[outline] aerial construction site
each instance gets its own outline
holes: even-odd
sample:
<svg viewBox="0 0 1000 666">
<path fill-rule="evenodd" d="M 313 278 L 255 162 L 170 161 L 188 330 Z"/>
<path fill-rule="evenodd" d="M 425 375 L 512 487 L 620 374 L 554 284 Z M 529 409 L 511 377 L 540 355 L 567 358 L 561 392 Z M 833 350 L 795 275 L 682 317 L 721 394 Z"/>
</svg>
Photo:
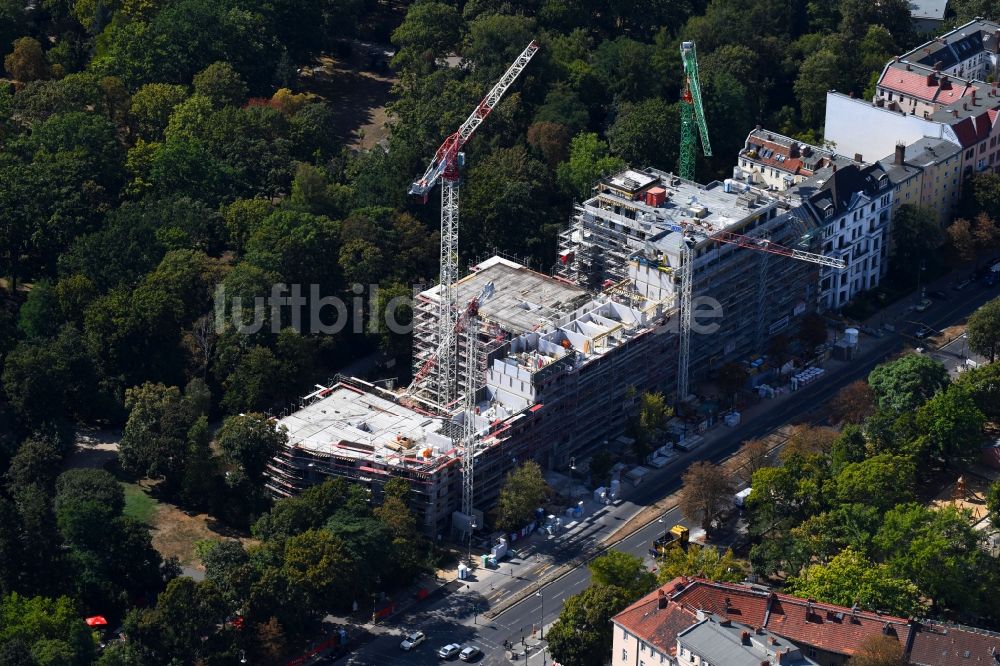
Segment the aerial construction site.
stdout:
<svg viewBox="0 0 1000 666">
<path fill-rule="evenodd" d="M 419 294 L 414 305 L 414 382 L 405 390 L 391 392 L 346 376 L 305 398 L 301 410 L 280 421 L 288 430 L 288 446 L 270 464 L 268 487 L 276 495 L 287 496 L 336 475 L 367 486 L 377 501 L 386 480 L 397 476 L 411 483 L 414 512 L 427 535 L 446 537 L 485 526 L 483 512 L 494 505 L 507 472 L 530 458 L 546 469 L 566 468 L 621 432 L 642 391 L 662 391 L 680 403 L 689 396 L 689 380 L 708 378 L 722 365 L 762 351 L 770 337 L 795 326 L 795 320 L 814 307 L 819 266 L 841 267 L 841 262 L 811 252 L 821 245 L 815 220 L 794 199 L 730 181 L 705 184 L 653 169 L 629 169 L 596 182 L 592 197 L 580 204 L 560 240 L 559 261 L 551 276 L 495 256 L 458 275 L 459 151 L 538 49 L 532 43 L 458 131 L 447 139 L 411 192 L 424 196 L 439 183 L 442 191 L 442 251 L 440 284 Z M 691 94 L 688 119 L 699 128 L 708 151 L 699 94 Z M 685 64 L 691 88 L 697 89 L 693 45 L 686 43 Z M 712 305 L 713 318 L 696 327 L 702 303 Z M 687 149 L 694 151 L 695 127 L 687 128 Z"/>
</svg>

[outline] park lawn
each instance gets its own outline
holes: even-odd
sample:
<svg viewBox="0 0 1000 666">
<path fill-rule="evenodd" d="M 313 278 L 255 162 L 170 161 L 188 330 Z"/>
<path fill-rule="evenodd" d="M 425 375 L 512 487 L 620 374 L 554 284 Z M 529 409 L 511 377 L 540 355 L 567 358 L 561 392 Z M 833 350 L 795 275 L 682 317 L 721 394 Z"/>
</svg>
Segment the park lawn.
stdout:
<svg viewBox="0 0 1000 666">
<path fill-rule="evenodd" d="M 131 483 L 123 483 L 125 495 L 125 500 L 124 515 L 132 518 L 151 526 L 154 526 L 154 517 L 157 511 L 159 503 L 148 494 L 147 490 L 137 484 Z"/>
</svg>

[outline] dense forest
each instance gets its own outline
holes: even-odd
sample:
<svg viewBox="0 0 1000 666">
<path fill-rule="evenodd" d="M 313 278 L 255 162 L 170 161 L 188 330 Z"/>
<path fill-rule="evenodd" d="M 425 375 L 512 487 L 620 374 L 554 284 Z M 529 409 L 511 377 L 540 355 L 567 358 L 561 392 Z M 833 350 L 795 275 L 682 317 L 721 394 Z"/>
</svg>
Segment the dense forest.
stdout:
<svg viewBox="0 0 1000 666">
<path fill-rule="evenodd" d="M 543 49 L 467 149 L 460 250 L 468 260 L 499 248 L 545 271 L 554 261 L 556 233 L 596 177 L 625 163 L 675 169 L 679 135 L 680 39 L 697 41 L 715 157 L 698 163 L 701 181 L 725 175 L 754 123 L 811 140 L 820 140 L 826 89 L 866 94 L 887 58 L 922 39 L 911 30 L 907 2 L 760 0 L 554 0 L 391 3 L 353 0 L 5 0 L 0 3 L 0 45 L 6 78 L 0 88 L 0 469 L 7 469 L 0 495 L 0 664 L 88 664 L 98 657 L 82 617 L 96 612 L 125 620 L 135 641 L 99 656 L 101 664 L 232 663 L 242 649 L 277 655 L 324 612 L 324 599 L 371 594 L 372 590 L 322 588 L 319 566 L 370 567 L 369 548 L 400 562 L 402 578 L 427 565 L 428 549 L 415 538 L 405 510 L 378 513 L 341 486 L 273 506 L 260 487 L 263 462 L 279 446 L 259 414 L 278 410 L 349 361 L 378 351 L 408 367 L 409 338 L 365 318 L 388 300 L 434 281 L 437 273 L 437 205 L 409 201 L 406 186 L 522 48 L 536 38 Z M 119 457 L 123 473 L 159 481 L 164 498 L 252 531 L 260 543 L 248 551 L 231 544 L 205 550 L 209 581 L 195 584 L 152 548 L 148 528 L 124 514 L 121 487 L 105 470 L 59 470 L 80 425 L 124 428 Z M 358 152 L 331 128 L 344 109 L 305 89 L 301 74 L 324 53 L 347 59 L 359 41 L 393 44 L 390 134 L 382 146 Z M 378 294 L 346 314 L 352 324 L 335 335 L 321 334 L 316 322 L 295 323 L 281 307 L 269 309 L 254 333 L 234 325 L 250 315 L 235 304 L 269 296 L 277 283 L 351 299 L 354 285 L 378 285 Z M 952 0 L 953 23 L 997 10 L 988 0 Z M 233 608 L 254 625 L 253 639 L 232 628 Z M 405 506 L 406 488 L 394 488 L 384 501 Z M 223 421 L 214 440 L 208 424 Z"/>
</svg>

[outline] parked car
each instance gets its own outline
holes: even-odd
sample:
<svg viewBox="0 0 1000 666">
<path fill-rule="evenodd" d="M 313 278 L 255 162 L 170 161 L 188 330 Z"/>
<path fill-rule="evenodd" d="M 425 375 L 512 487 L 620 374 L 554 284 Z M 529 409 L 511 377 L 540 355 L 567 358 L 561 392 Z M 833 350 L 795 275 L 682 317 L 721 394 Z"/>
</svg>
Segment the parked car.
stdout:
<svg viewBox="0 0 1000 666">
<path fill-rule="evenodd" d="M 923 312 L 927 310 L 933 303 L 931 299 L 924 298 L 915 306 L 915 310 L 919 312 Z"/>
<path fill-rule="evenodd" d="M 948 299 L 947 295 L 943 292 L 939 290 L 931 290 L 927 292 L 928 296 L 939 299 Z"/>
<path fill-rule="evenodd" d="M 468 646 L 462 650 L 459 656 L 460 659 L 465 662 L 471 662 L 476 660 L 482 655 L 482 651 L 477 646 Z"/>
<path fill-rule="evenodd" d="M 915 332 L 914 334 L 916 338 L 921 339 L 928 337 L 934 333 L 934 330 L 926 326 L 920 326 Z"/>
<path fill-rule="evenodd" d="M 453 643 L 441 647 L 438 652 L 438 657 L 442 659 L 450 659 L 459 654 L 462 648 L 459 644 Z"/>
<path fill-rule="evenodd" d="M 952 287 L 956 290 L 962 290 L 966 288 L 971 283 L 971 279 L 966 278 L 956 282 Z"/>
<path fill-rule="evenodd" d="M 405 651 L 409 651 L 423 642 L 427 638 L 422 631 L 415 631 L 405 636 L 404 640 L 400 644 L 400 648 Z"/>
</svg>

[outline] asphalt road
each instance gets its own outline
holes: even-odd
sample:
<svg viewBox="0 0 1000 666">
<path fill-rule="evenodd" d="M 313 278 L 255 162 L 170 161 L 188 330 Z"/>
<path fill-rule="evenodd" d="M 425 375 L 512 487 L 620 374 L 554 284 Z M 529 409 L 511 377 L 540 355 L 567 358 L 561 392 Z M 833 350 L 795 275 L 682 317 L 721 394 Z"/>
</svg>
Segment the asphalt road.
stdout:
<svg viewBox="0 0 1000 666">
<path fill-rule="evenodd" d="M 503 647 L 505 641 L 518 643 L 541 623 L 546 626 L 555 621 L 566 598 L 585 589 L 590 580 L 589 569 L 580 566 L 488 621 L 478 616 L 491 603 L 531 582 L 513 575 L 496 597 L 458 590 L 427 601 L 391 623 L 401 631 L 419 629 L 425 632 L 427 640 L 408 654 L 399 648 L 400 635 L 379 635 L 339 663 L 368 664 L 438 664 L 437 650 L 448 642 L 479 646 L 486 653 L 479 663 L 490 665 L 508 664 Z M 879 338 L 862 335 L 862 359 L 829 372 L 823 380 L 800 388 L 796 396 L 755 419 L 713 441 L 710 448 L 699 452 L 714 461 L 720 461 L 732 454 L 744 440 L 763 436 L 782 425 L 799 420 L 835 395 L 842 387 L 868 374 L 877 364 L 916 340 L 908 340 L 898 333 Z M 951 277 L 927 286 L 947 293 L 948 299 L 936 299 L 928 311 L 917 313 L 908 308 L 917 300 L 912 296 L 888 308 L 884 321 L 896 323 L 896 331 L 904 331 L 906 322 L 917 321 L 938 330 L 960 322 L 984 302 L 1000 294 L 997 288 L 985 289 L 977 284 L 961 291 L 951 290 Z M 685 522 L 675 508 L 664 515 L 662 523 L 654 522 L 639 530 L 617 545 L 616 549 L 642 556 L 646 555 L 652 539 L 672 524 Z M 679 472 L 661 483 L 645 483 L 630 493 L 629 502 L 636 505 L 648 505 L 675 491 L 680 485 Z M 598 537 L 596 528 L 592 538 L 578 538 L 576 547 L 566 550 L 563 561 L 568 560 Z"/>
</svg>

